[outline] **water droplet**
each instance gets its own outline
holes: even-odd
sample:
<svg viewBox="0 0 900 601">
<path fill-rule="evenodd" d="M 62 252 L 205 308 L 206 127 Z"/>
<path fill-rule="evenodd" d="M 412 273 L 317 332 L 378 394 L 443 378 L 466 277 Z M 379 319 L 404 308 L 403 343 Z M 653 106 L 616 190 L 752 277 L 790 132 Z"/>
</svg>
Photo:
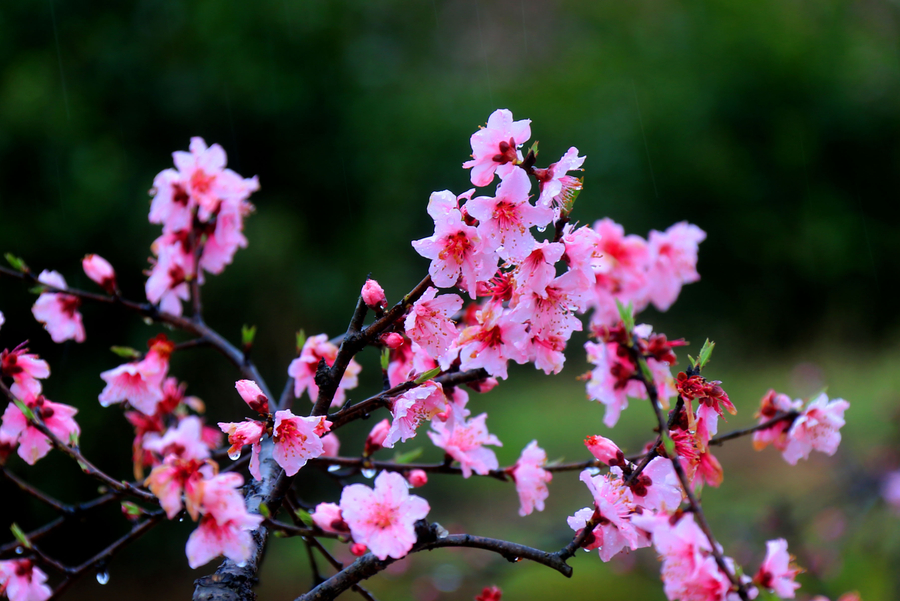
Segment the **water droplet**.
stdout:
<svg viewBox="0 0 900 601">
<path fill-rule="evenodd" d="M 235 564 L 239 568 L 243 568 L 247 566 L 247 562 L 245 561 Z"/>
<path fill-rule="evenodd" d="M 97 582 L 101 585 L 106 585 L 109 581 L 109 574 L 106 570 L 97 572 L 96 577 Z"/>
<path fill-rule="evenodd" d="M 449 534 L 448 530 L 439 524 L 435 522 L 433 525 L 436 536 L 438 539 L 442 539 L 447 538 Z"/>
<path fill-rule="evenodd" d="M 181 515 L 178 520 L 180 522 L 178 523 L 184 522 L 184 515 Z"/>
<path fill-rule="evenodd" d="M 600 468 L 596 467 L 589 467 L 587 469 L 590 475 L 595 476 L 601 473 L 601 472 Z"/>
<path fill-rule="evenodd" d="M 360 471 L 365 478 L 370 479 L 374 478 L 377 472 L 375 469 L 371 468 L 365 468 Z"/>
<path fill-rule="evenodd" d="M 542 233 L 547 229 L 546 226 L 539 226 L 538 225 L 537 230 Z"/>
<path fill-rule="evenodd" d="M 512 560 L 512 562 L 516 563 L 521 561 L 521 558 L 519 557 L 514 557 Z"/>
<path fill-rule="evenodd" d="M 327 471 L 333 473 L 339 471 L 341 466 L 334 464 L 336 465 L 332 465 L 328 466 Z"/>
<path fill-rule="evenodd" d="M 238 449 L 233 451 L 229 449 L 228 456 L 232 461 L 235 461 L 239 459 L 241 455 L 241 450 L 239 447 Z"/>
<path fill-rule="evenodd" d="M 15 549 L 15 553 L 19 555 L 23 554 L 24 551 L 23 547 L 19 546 L 18 545 Z"/>
</svg>

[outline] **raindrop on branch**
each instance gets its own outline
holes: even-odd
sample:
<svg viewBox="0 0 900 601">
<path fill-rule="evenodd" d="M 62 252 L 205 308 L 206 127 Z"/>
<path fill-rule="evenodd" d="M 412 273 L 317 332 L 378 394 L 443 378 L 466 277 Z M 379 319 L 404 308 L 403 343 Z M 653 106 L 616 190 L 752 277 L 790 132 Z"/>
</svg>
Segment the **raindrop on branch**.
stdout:
<svg viewBox="0 0 900 601">
<path fill-rule="evenodd" d="M 97 572 L 96 577 L 97 582 L 101 585 L 106 585 L 109 581 L 109 574 L 107 570 L 102 570 Z"/>
<path fill-rule="evenodd" d="M 241 448 L 237 448 L 239 449 L 233 451 L 229 450 L 228 455 L 229 458 L 233 461 L 235 461 L 239 459 L 241 455 Z"/>
<path fill-rule="evenodd" d="M 328 466 L 327 471 L 333 473 L 339 471 L 341 466 L 336 464 Z"/>
<path fill-rule="evenodd" d="M 370 479 L 374 478 L 377 472 L 375 469 L 371 468 L 365 468 L 360 471 L 365 478 Z"/>
</svg>

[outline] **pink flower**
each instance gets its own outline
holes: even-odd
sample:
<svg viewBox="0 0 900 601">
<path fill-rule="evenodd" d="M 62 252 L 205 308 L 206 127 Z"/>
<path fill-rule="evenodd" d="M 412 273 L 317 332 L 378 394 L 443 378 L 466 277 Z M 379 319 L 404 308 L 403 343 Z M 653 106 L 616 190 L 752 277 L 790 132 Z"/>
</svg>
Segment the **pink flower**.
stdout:
<svg viewBox="0 0 900 601">
<path fill-rule="evenodd" d="M 525 323 L 520 323 L 511 311 L 506 311 L 500 303 L 489 301 L 476 314 L 477 325 L 467 327 L 460 334 L 456 344 L 459 348 L 460 370 L 468 370 L 482 367 L 492 376 L 503 379 L 507 379 L 507 362 L 511 359 L 521 364 L 527 361 L 527 355 L 523 347 L 527 340 Z"/>
<path fill-rule="evenodd" d="M 599 516 L 592 533 L 595 538 L 584 547 L 589 550 L 598 548 L 601 560 L 608 561 L 626 547 L 632 550 L 650 545 L 646 535 L 632 524 L 631 519 L 634 507 L 631 491 L 623 485 L 619 471 L 593 477 L 587 469 L 579 477 L 586 484 L 594 499 L 594 510 L 585 508 L 577 512 L 567 520 L 570 527 L 577 532 L 584 529 L 588 520 L 595 516 Z"/>
<path fill-rule="evenodd" d="M 321 437 L 330 430 L 331 422 L 322 417 L 301 417 L 293 415 L 290 410 L 276 411 L 273 433 L 273 439 L 275 443 L 273 456 L 278 465 L 282 467 L 288 476 L 293 476 L 306 464 L 309 459 L 315 458 L 323 454 L 324 450 Z"/>
<path fill-rule="evenodd" d="M 180 232 L 163 234 L 152 243 L 151 250 L 156 256 L 155 260 L 151 259 L 152 266 L 145 287 L 146 298 L 152 303 L 159 304 L 162 311 L 178 316 L 182 313 L 181 301 L 190 298 L 188 281 L 195 276 L 193 251 L 189 246 L 189 232 Z"/>
<path fill-rule="evenodd" d="M 322 437 L 321 438 L 323 449 L 322 456 L 329 457 L 334 457 L 338 456 L 340 447 L 340 442 L 335 433 L 331 432 Z"/>
<path fill-rule="evenodd" d="M 350 532 L 350 528 L 344 520 L 339 505 L 332 503 L 319 503 L 311 515 L 314 524 L 324 531 L 328 532 L 341 534 Z"/>
<path fill-rule="evenodd" d="M 475 597 L 475 601 L 501 601 L 502 593 L 501 589 L 495 586 L 491 586 L 489 587 L 485 587 L 480 594 Z"/>
<path fill-rule="evenodd" d="M 837 399 L 829 402 L 828 397 L 823 393 L 810 403 L 800 416 L 793 423 L 787 435 L 788 441 L 787 445 L 783 452 L 783 456 L 789 464 L 795 465 L 800 458 L 807 459 L 811 450 L 816 450 L 831 456 L 835 453 L 841 440 L 840 428 L 846 423 L 843 417 L 845 410 L 849 407 L 849 403 L 842 399 Z"/>
<path fill-rule="evenodd" d="M 390 429 L 381 444 L 387 448 L 392 448 L 397 443 L 415 437 L 417 428 L 421 423 L 432 419 L 447 410 L 447 401 L 441 385 L 430 379 L 421 385 L 406 392 L 394 399 L 392 409 L 393 418 Z"/>
<path fill-rule="evenodd" d="M 769 390 L 762 399 L 758 415 L 760 424 L 765 423 L 780 413 L 799 412 L 802 408 L 803 402 L 799 400 L 793 402 L 788 395 L 778 393 L 774 390 Z M 787 433 L 792 424 L 792 420 L 786 419 L 778 422 L 768 428 L 754 432 L 752 439 L 754 449 L 760 450 L 771 444 L 781 451 L 785 450 L 788 442 Z"/>
<path fill-rule="evenodd" d="M 534 439 L 523 451 L 519 459 L 510 473 L 515 483 L 520 500 L 519 516 L 525 516 L 531 514 L 533 510 L 544 511 L 544 500 L 550 495 L 547 485 L 552 479 L 552 474 L 543 468 L 547 460 L 546 452 L 538 446 Z"/>
<path fill-rule="evenodd" d="M 554 208 L 558 214 L 570 201 L 571 195 L 582 188 L 581 181 L 566 174 L 570 171 L 580 170 L 586 157 L 579 157 L 577 148 L 571 147 L 559 161 L 550 165 L 546 170 L 541 171 L 538 177 L 541 184 L 541 192 L 538 203 L 545 206 Z"/>
<path fill-rule="evenodd" d="M 220 422 L 218 425 L 222 432 L 228 435 L 228 443 L 231 445 L 228 451 L 229 458 L 236 460 L 240 457 L 243 446 L 248 445 L 253 445 L 252 451 L 258 458 L 260 440 L 265 435 L 265 424 L 257 421 L 247 420 L 247 421 L 236 423 L 226 423 Z"/>
<path fill-rule="evenodd" d="M 625 460 L 623 452 L 614 442 L 607 438 L 597 435 L 592 435 L 585 438 L 584 442 L 590 452 L 594 457 L 610 466 L 624 466 Z"/>
<path fill-rule="evenodd" d="M 499 465 L 496 455 L 493 451 L 485 447 L 485 445 L 503 446 L 501 442 L 494 434 L 489 434 L 485 422 L 487 414 L 483 413 L 470 420 L 463 421 L 449 420 L 445 422 L 433 421 L 431 425 L 432 429 L 428 434 L 434 444 L 460 463 L 464 478 L 469 478 L 474 472 L 480 475 L 486 475 L 489 471 L 497 469 Z"/>
<path fill-rule="evenodd" d="M 462 299 L 456 294 L 445 294 L 436 299 L 437 289 L 433 287 L 429 287 L 421 298 L 413 304 L 405 319 L 404 325 L 407 336 L 418 344 L 432 358 L 440 363 L 443 369 L 447 369 L 455 358 L 455 353 L 451 346 L 458 336 L 458 331 L 455 323 L 449 318 L 462 308 Z"/>
<path fill-rule="evenodd" d="M 435 229 L 432 236 L 411 242 L 418 254 L 431 260 L 429 273 L 435 286 L 443 289 L 459 284 L 462 289 L 466 290 L 471 298 L 475 300 L 477 283 L 488 281 L 497 270 L 498 258 L 486 245 L 476 228 L 466 224 L 458 207 L 458 198 L 450 191 L 432 192 L 428 206 L 428 213 L 434 219 Z M 470 196 L 473 190 L 466 193 Z"/>
<path fill-rule="evenodd" d="M 33 465 L 53 448 L 50 439 L 31 424 L 15 403 L 9 403 L 2 417 L 0 425 L 0 439 L 12 445 L 18 444 L 18 454 L 28 465 Z M 72 439 L 78 437 L 80 429 L 74 418 L 78 409 L 64 404 L 51 402 L 42 396 L 27 396 L 21 401 L 32 410 L 34 414 L 42 420 L 49 430 L 66 444 L 70 444 Z"/>
<path fill-rule="evenodd" d="M 5 323 L 5 319 L 2 312 L 0 312 L 0 328 Z"/>
<path fill-rule="evenodd" d="M 205 462 L 195 459 L 186 459 L 180 458 L 176 455 L 169 455 L 162 464 L 155 467 L 143 483 L 159 499 L 161 507 L 166 511 L 168 519 L 174 519 L 185 508 L 193 520 L 197 521 L 203 497 L 203 481 L 205 476 L 210 476 L 211 469 Z"/>
<path fill-rule="evenodd" d="M 546 226 L 553 220 L 553 212 L 549 208 L 531 205 L 528 201 L 531 184 L 528 176 L 522 169 L 515 169 L 502 180 L 496 191 L 496 197 L 475 197 L 466 204 L 466 209 L 471 216 L 479 220 L 478 233 L 489 247 L 497 252 L 502 259 L 517 263 L 523 261 L 537 244 L 529 228 Z"/>
<path fill-rule="evenodd" d="M 411 487 L 416 488 L 423 486 L 428 483 L 428 479 L 427 474 L 424 470 L 420 469 L 414 469 L 407 474 L 407 479 Z"/>
<path fill-rule="evenodd" d="M 162 385 L 168 370 L 169 358 L 175 344 L 167 340 L 163 334 L 149 341 L 150 350 L 144 358 L 138 362 L 124 364 L 100 374 L 101 378 L 106 382 L 106 386 L 99 396 L 99 401 L 102 406 L 107 407 L 115 403 L 126 401 L 146 415 L 152 415 L 156 412 L 158 404 L 164 397 Z"/>
<path fill-rule="evenodd" d="M 387 302 L 383 288 L 379 285 L 377 281 L 368 278 L 361 291 L 361 295 L 366 305 L 372 309 L 385 309 L 387 306 Z"/>
<path fill-rule="evenodd" d="M 16 559 L 0 561 L 0 589 L 10 601 L 44 601 L 52 596 L 52 590 L 46 585 L 47 575 L 29 559 Z"/>
<path fill-rule="evenodd" d="M 795 598 L 795 592 L 801 585 L 793 580 L 802 571 L 795 566 L 791 565 L 793 559 L 787 552 L 787 543 L 785 539 L 767 541 L 767 551 L 766 556 L 759 570 L 754 578 L 754 582 L 763 588 L 772 590 L 781 598 Z"/>
<path fill-rule="evenodd" d="M 416 542 L 415 522 L 426 517 L 431 508 L 425 500 L 409 493 L 407 482 L 399 473 L 381 472 L 376 479 L 374 490 L 363 484 L 354 484 L 344 488 L 341 496 L 340 507 L 343 518 L 350 528 L 354 542 L 366 545 L 373 554 L 381 560 L 391 557 L 398 559 L 405 556 Z"/>
<path fill-rule="evenodd" d="M 239 488 L 244 482 L 239 473 L 223 473 L 204 481 L 200 511 L 203 515 L 199 526 L 190 536 L 186 546 L 186 552 L 191 568 L 196 568 L 207 563 L 218 555 L 223 555 L 237 563 L 245 562 L 249 559 L 253 546 L 253 542 L 250 531 L 258 527 L 263 520 L 261 515 L 248 514 Z"/>
<path fill-rule="evenodd" d="M 678 509 L 683 499 L 683 490 L 671 460 L 663 457 L 657 457 L 651 460 L 640 476 L 645 476 L 651 481 L 646 486 L 646 494 L 640 495 L 636 492 L 634 502 L 647 510 L 672 512 Z"/>
<path fill-rule="evenodd" d="M 192 200 L 188 193 L 186 183 L 181 175 L 175 170 L 170 168 L 159 173 L 154 179 L 153 187 L 150 192 L 153 196 L 149 216 L 150 223 L 163 224 L 163 233 L 169 233 L 191 228 L 193 210 L 196 206 L 196 201 Z"/>
<path fill-rule="evenodd" d="M 530 119 L 514 121 L 511 111 L 507 109 L 498 109 L 491 114 L 487 122 L 487 127 L 481 128 L 471 136 L 472 160 L 463 163 L 463 168 L 472 168 L 471 179 L 474 186 L 486 186 L 492 182 L 496 171 L 503 178 L 515 169 L 515 164 L 522 159 L 516 149 L 531 137 Z"/>
<path fill-rule="evenodd" d="M 565 247 L 565 257 L 571 271 L 579 273 L 582 277 L 586 285 L 592 287 L 596 281 L 595 270 L 602 270 L 601 263 L 603 255 L 601 248 L 601 235 L 588 226 L 583 226 L 576 229 L 569 224 L 564 229 L 564 233 L 561 240 Z"/>
<path fill-rule="evenodd" d="M 543 296 L 547 287 L 556 276 L 556 270 L 555 266 L 566 250 L 562 243 L 542 241 L 536 244 L 533 250 L 517 267 L 514 273 L 514 281 L 518 290 L 527 289 L 539 295 Z"/>
<path fill-rule="evenodd" d="M 233 196 L 232 188 L 236 185 L 235 179 L 239 179 L 238 175 L 225 169 L 227 159 L 225 151 L 216 143 L 209 148 L 201 137 L 192 137 L 190 144 L 190 152 L 177 151 L 173 153 L 174 163 L 183 179 L 187 193 L 199 206 L 201 220 L 207 220 L 209 215 L 215 212 L 222 198 Z"/>
<path fill-rule="evenodd" d="M 294 395 L 298 398 L 307 390 L 312 403 L 317 400 L 319 388 L 315 383 L 315 374 L 320 360 L 324 360 L 328 367 L 332 366 L 337 356 L 338 347 L 329 341 L 326 333 L 307 338 L 298 358 L 292 361 L 288 369 L 288 375 L 294 378 Z M 355 388 L 358 384 L 357 376 L 362 367 L 355 360 L 351 359 L 339 385 L 331 405 L 336 408 L 346 401 L 346 391 Z"/>
<path fill-rule="evenodd" d="M 649 236 L 650 268 L 648 280 L 649 288 L 647 293 L 651 302 L 661 311 L 665 311 L 672 305 L 679 295 L 682 285 L 698 281 L 700 277 L 696 270 L 698 246 L 706 237 L 706 233 L 698 227 L 683 221 L 671 226 L 663 233 L 651 231 Z"/>
<path fill-rule="evenodd" d="M 161 436 L 154 432 L 149 433 L 144 436 L 143 443 L 143 449 L 155 452 L 162 457 L 173 455 L 183 459 L 191 459 L 202 460 L 209 457 L 209 448 L 205 443 L 202 436 L 203 424 L 201 419 L 196 416 L 189 416 L 182 419 L 176 427 L 170 428 Z"/>
<path fill-rule="evenodd" d="M 222 202 L 218 212 L 215 217 L 215 227 L 212 233 L 208 235 L 202 250 L 199 265 L 203 270 L 213 274 L 220 274 L 227 265 L 231 263 L 238 249 L 247 247 L 248 242 L 243 233 L 243 220 L 253 209 L 253 205 L 242 200 L 238 202 Z M 255 179 L 242 181 L 252 183 L 247 194 L 258 189 L 258 184 Z"/>
<path fill-rule="evenodd" d="M 647 242 L 637 235 L 624 235 L 624 228 L 607 218 L 595 223 L 593 228 L 600 237 L 599 249 L 601 256 L 594 266 L 595 277 L 594 296 L 590 304 L 596 309 L 591 322 L 597 325 L 613 325 L 620 319 L 615 300 L 618 300 L 624 304 L 633 303 L 636 312 L 644 309 L 648 302 L 645 291 L 650 258 Z"/>
<path fill-rule="evenodd" d="M 587 341 L 585 345 L 588 361 L 596 367 L 590 372 L 590 378 L 586 386 L 587 393 L 589 400 L 596 400 L 607 406 L 603 422 L 609 427 L 613 427 L 617 422 L 621 413 L 628 405 L 626 388 L 629 384 L 628 380 L 634 371 L 634 367 L 629 361 L 615 353 L 616 344 L 598 343 Z"/>
<path fill-rule="evenodd" d="M 81 315 L 78 311 L 81 302 L 78 297 L 62 293 L 43 292 L 33 306 L 32 312 L 36 320 L 43 324 L 54 342 L 61 343 L 69 339 L 82 343 L 85 339 L 85 332 Z M 39 282 L 64 291 L 68 287 L 63 277 L 55 271 L 44 270 L 38 277 Z"/>
<path fill-rule="evenodd" d="M 49 365 L 46 361 L 41 359 L 35 354 L 28 353 L 28 348 L 23 344 L 10 351 L 4 349 L 0 354 L 0 375 L 13 378 L 14 383 L 11 392 L 18 398 L 40 395 L 42 388 L 41 384 L 38 380 L 47 378 L 50 373 Z"/>
<path fill-rule="evenodd" d="M 83 258 L 82 265 L 86 275 L 110 294 L 114 293 L 116 286 L 116 279 L 114 270 L 110 263 L 100 256 L 95 254 L 88 254 Z"/>
<path fill-rule="evenodd" d="M 366 439 L 364 448 L 363 455 L 367 457 L 381 449 L 391 429 L 391 421 L 387 419 L 383 419 L 374 426 Z"/>
<path fill-rule="evenodd" d="M 253 380 L 240 380 L 235 383 L 235 387 L 242 398 L 252 410 L 262 415 L 267 415 L 269 412 L 269 407 L 268 398 Z"/>
</svg>

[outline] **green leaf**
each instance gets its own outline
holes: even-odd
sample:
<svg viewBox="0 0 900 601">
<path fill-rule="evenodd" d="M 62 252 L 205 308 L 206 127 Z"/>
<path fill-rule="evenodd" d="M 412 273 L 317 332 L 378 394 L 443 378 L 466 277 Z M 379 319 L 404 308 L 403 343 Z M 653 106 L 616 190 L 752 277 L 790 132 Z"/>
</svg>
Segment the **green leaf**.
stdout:
<svg viewBox="0 0 900 601">
<path fill-rule="evenodd" d="M 701 349 L 700 354 L 697 361 L 695 365 L 700 368 L 704 368 L 709 361 L 715 346 L 715 342 L 710 342 L 708 338 Z"/>
<path fill-rule="evenodd" d="M 242 342 L 243 346 L 247 347 L 252 346 L 254 341 L 257 330 L 256 325 L 252 326 L 242 325 Z"/>
<path fill-rule="evenodd" d="M 14 401 L 15 404 L 26 418 L 29 421 L 35 421 L 35 415 L 32 409 L 16 398 Z"/>
<path fill-rule="evenodd" d="M 121 503 L 122 510 L 125 515 L 131 517 L 137 517 L 141 516 L 144 512 L 139 506 L 134 503 L 130 501 L 125 501 Z"/>
<path fill-rule="evenodd" d="M 634 325 L 633 305 L 630 301 L 627 305 L 623 305 L 617 298 L 616 303 L 620 317 L 623 323 L 625 328 L 629 333 L 633 331 Z"/>
<path fill-rule="evenodd" d="M 313 527 L 314 524 L 311 516 L 309 512 L 308 512 L 302 508 L 297 508 L 295 512 L 298 518 L 308 527 Z"/>
<path fill-rule="evenodd" d="M 78 432 L 74 431 L 70 433 L 68 442 L 69 446 L 77 448 L 79 445 L 79 436 Z"/>
<path fill-rule="evenodd" d="M 7 261 L 14 269 L 23 273 L 30 271 L 22 258 L 17 257 L 11 253 L 5 253 L 5 257 Z"/>
<path fill-rule="evenodd" d="M 11 523 L 10 529 L 16 540 L 24 547 L 30 549 L 32 545 L 20 527 L 15 523 Z"/>
<path fill-rule="evenodd" d="M 85 473 L 89 473 L 90 469 L 87 464 L 80 460 L 77 460 L 77 463 L 82 471 Z"/>
<path fill-rule="evenodd" d="M 128 359 L 139 359 L 143 356 L 141 352 L 133 348 L 125 346 L 113 346 L 109 348 L 113 353 L 120 357 Z"/>
<path fill-rule="evenodd" d="M 662 433 L 662 441 L 668 458 L 675 459 L 677 455 L 675 444 L 673 439 L 666 433 Z"/>
<path fill-rule="evenodd" d="M 302 329 L 296 333 L 296 345 L 297 353 L 299 354 L 305 345 L 306 339 L 305 331 Z"/>
<path fill-rule="evenodd" d="M 381 367 L 383 371 L 387 371 L 390 361 L 390 348 L 383 348 L 382 350 L 380 359 L 381 363 Z"/>
<path fill-rule="evenodd" d="M 433 378 L 438 375 L 441 371 L 440 366 L 423 373 L 416 379 L 414 383 L 419 384 L 423 383 Z"/>
<path fill-rule="evenodd" d="M 260 503 L 259 508 L 259 514 L 266 518 L 270 518 L 271 516 L 271 512 L 266 503 Z"/>
<path fill-rule="evenodd" d="M 539 157 L 538 156 L 538 150 L 539 142 L 535 141 L 529 150 L 529 152 L 533 153 L 535 158 Z"/>
<path fill-rule="evenodd" d="M 406 464 L 411 462 L 415 460 L 421 456 L 423 452 L 423 447 L 419 447 L 408 452 L 395 454 L 393 461 L 399 464 Z"/>
</svg>

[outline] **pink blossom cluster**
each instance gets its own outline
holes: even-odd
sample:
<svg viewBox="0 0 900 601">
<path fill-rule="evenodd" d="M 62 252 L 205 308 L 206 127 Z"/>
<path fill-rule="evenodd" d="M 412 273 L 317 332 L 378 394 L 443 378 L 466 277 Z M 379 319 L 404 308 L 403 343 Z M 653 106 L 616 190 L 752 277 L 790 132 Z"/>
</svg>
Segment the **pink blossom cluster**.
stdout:
<svg viewBox="0 0 900 601">
<path fill-rule="evenodd" d="M 802 400 L 793 401 L 786 395 L 770 390 L 762 399 L 759 414 L 759 423 L 763 424 L 780 413 L 789 414 L 787 419 L 779 421 L 770 427 L 755 432 L 753 436 L 754 447 L 759 450 L 771 444 L 782 453 L 783 457 L 789 464 L 794 465 L 801 459 L 807 459 L 812 449 L 830 456 L 835 454 L 841 440 L 840 428 L 845 424 L 844 413 L 849 407 L 849 403 L 842 399 L 829 400 L 826 394 L 822 393 L 814 399 L 804 408 Z"/>
<path fill-rule="evenodd" d="M 163 225 L 163 233 L 151 245 L 154 256 L 146 285 L 146 296 L 149 301 L 160 306 L 162 311 L 181 316 L 182 308 L 181 301 L 189 299 L 189 282 L 197 279 L 202 283 L 203 271 L 219 275 L 231 261 L 238 248 L 246 247 L 247 241 L 243 234 L 243 220 L 253 209 L 247 198 L 260 187 L 257 178 L 245 179 L 226 167 L 226 152 L 217 144 L 208 147 L 202 138 L 196 137 L 191 139 L 189 152 L 178 151 L 173 154 L 175 169 L 165 169 L 154 178 L 149 222 Z"/>
<path fill-rule="evenodd" d="M 240 457 L 243 446 L 251 445 L 250 472 L 257 481 L 261 479 L 259 460 L 262 439 L 269 434 L 274 442 L 273 458 L 289 477 L 295 475 L 308 461 L 326 453 L 326 444 L 323 438 L 330 430 L 331 422 L 322 417 L 308 417 L 296 416 L 288 409 L 277 411 L 270 415 L 268 399 L 254 381 L 242 380 L 236 383 L 236 387 L 243 400 L 255 411 L 263 416 L 266 420 L 260 421 L 248 419 L 238 423 L 219 423 L 219 428 L 228 435 L 228 441 L 230 445 L 229 456 L 234 460 Z"/>
<path fill-rule="evenodd" d="M 81 431 L 74 419 L 78 409 L 65 404 L 52 402 L 43 396 L 41 380 L 47 378 L 50 373 L 49 364 L 35 354 L 29 353 L 25 342 L 11 350 L 7 349 L 0 351 L 0 377 L 12 378 L 10 392 L 17 399 L 58 438 L 66 445 L 76 441 Z M 32 465 L 48 454 L 53 445 L 50 439 L 34 425 L 18 405 L 10 401 L 0 419 L 0 463 L 14 450 L 27 464 Z"/>
<path fill-rule="evenodd" d="M 32 312 L 36 320 L 42 323 L 54 342 L 61 343 L 70 339 L 80 342 L 85 341 L 85 330 L 79 309 L 81 301 L 78 297 L 62 292 L 55 292 L 48 291 L 42 292 L 32 308 Z M 38 277 L 38 281 L 59 290 L 67 290 L 67 285 L 62 275 L 55 271 L 44 270 Z"/>
</svg>

